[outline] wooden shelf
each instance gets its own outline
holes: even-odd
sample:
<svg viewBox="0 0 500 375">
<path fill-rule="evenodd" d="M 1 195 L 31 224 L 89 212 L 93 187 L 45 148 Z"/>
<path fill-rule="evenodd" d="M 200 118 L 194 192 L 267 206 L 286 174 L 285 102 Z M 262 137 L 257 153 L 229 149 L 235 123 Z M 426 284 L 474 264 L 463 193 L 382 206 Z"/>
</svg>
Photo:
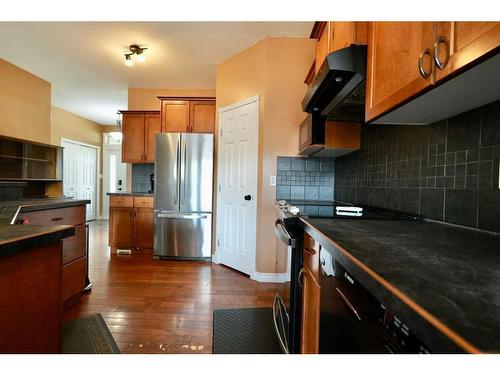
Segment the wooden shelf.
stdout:
<svg viewBox="0 0 500 375">
<path fill-rule="evenodd" d="M 5 158 L 21 160 L 33 161 L 42 162 L 51 162 L 50 160 L 44 159 L 35 158 L 25 157 L 16 156 L 6 155 L 0 155 L 1 158 Z"/>
</svg>

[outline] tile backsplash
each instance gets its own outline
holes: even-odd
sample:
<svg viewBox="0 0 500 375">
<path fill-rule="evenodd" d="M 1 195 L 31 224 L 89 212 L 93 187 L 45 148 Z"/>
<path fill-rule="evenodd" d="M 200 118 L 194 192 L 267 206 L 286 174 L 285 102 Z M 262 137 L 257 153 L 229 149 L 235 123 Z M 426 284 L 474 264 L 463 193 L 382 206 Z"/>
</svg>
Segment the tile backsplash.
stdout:
<svg viewBox="0 0 500 375">
<path fill-rule="evenodd" d="M 334 201 L 334 159 L 328 158 L 313 158 L 291 157 L 277 157 L 277 174 L 276 199 L 295 200 Z"/>
<path fill-rule="evenodd" d="M 147 193 L 151 189 L 150 178 L 150 174 L 154 173 L 154 164 L 132 164 L 132 192 L 137 193 Z"/>
<path fill-rule="evenodd" d="M 373 125 L 362 130 L 362 145 L 361 150 L 336 159 L 335 166 L 335 196 L 338 201 L 375 206 L 419 214 L 425 217 L 441 221 L 488 230 L 500 232 L 500 201 L 499 176 L 500 140 L 500 100 L 436 123 L 424 126 L 380 125 Z"/>
</svg>

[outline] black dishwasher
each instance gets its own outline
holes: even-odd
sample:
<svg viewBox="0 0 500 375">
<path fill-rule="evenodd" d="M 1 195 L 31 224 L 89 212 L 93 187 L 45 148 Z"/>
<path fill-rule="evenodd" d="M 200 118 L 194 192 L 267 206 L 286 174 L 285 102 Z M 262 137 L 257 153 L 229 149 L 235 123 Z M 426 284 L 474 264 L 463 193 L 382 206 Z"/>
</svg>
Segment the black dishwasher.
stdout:
<svg viewBox="0 0 500 375">
<path fill-rule="evenodd" d="M 321 279 L 320 324 L 319 353 L 370 353 L 374 354 L 389 353 L 429 353 L 428 349 L 421 343 L 405 324 L 396 317 L 369 292 L 339 263 L 321 249 L 322 255 Z M 325 268 L 325 257 L 327 264 Z"/>
</svg>

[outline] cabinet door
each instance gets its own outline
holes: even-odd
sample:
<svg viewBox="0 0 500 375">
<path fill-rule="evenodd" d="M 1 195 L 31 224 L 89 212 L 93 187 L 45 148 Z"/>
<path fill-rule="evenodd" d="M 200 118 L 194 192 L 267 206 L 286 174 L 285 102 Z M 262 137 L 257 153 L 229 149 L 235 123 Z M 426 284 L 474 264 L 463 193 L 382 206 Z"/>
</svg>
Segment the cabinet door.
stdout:
<svg viewBox="0 0 500 375">
<path fill-rule="evenodd" d="M 117 248 L 132 249 L 134 244 L 133 208 L 111 208 L 110 211 L 109 234 L 109 245 L 113 248 Z"/>
<path fill-rule="evenodd" d="M 122 129 L 123 138 L 122 141 L 122 161 L 131 163 L 138 162 L 142 162 L 144 158 L 144 140 L 145 136 L 144 115 L 142 114 L 123 114 Z"/>
<path fill-rule="evenodd" d="M 161 119 L 159 114 L 146 114 L 145 117 L 145 152 L 144 150 L 145 156 L 144 161 L 153 163 L 155 159 L 155 133 L 161 133 Z"/>
<path fill-rule="evenodd" d="M 161 123 L 162 132 L 188 132 L 189 126 L 189 101 L 162 101 L 161 115 L 162 117 L 162 125 Z"/>
<path fill-rule="evenodd" d="M 348 47 L 352 44 L 367 44 L 367 30 L 368 22 L 363 22 L 343 21 L 341 22 L 337 21 L 330 23 L 330 32 L 331 36 L 330 45 L 330 52 L 332 52 L 344 48 Z"/>
<path fill-rule="evenodd" d="M 412 97 L 428 86 L 432 84 L 433 69 L 432 54 L 432 49 L 434 37 L 434 25 L 430 22 L 373 22 L 369 23 L 368 40 L 367 84 L 366 95 L 366 107 L 365 120 L 370 121 Z M 422 58 L 422 67 L 429 75 L 427 79 L 422 77 L 419 67 L 419 58 L 425 49 L 426 53 Z"/>
<path fill-rule="evenodd" d="M 301 337 L 301 353 L 308 354 L 315 354 L 319 352 L 319 333 L 320 311 L 320 285 L 310 270 L 305 265 L 302 272 L 303 291 L 302 292 L 302 314 Z"/>
<path fill-rule="evenodd" d="M 152 249 L 153 245 L 153 210 L 148 208 L 135 208 L 134 217 L 134 232 L 135 242 L 134 244 L 136 248 L 147 249 Z"/>
<path fill-rule="evenodd" d="M 437 67 L 436 72 L 436 82 L 453 73 L 498 47 L 500 44 L 500 22 L 437 22 L 434 49 Z"/>
<path fill-rule="evenodd" d="M 191 101 L 190 104 L 189 131 L 195 133 L 213 133 L 215 126 L 215 101 Z"/>
<path fill-rule="evenodd" d="M 325 22 L 325 26 L 323 30 L 318 39 L 316 46 L 316 73 L 318 72 L 330 50 L 330 22 Z"/>
</svg>

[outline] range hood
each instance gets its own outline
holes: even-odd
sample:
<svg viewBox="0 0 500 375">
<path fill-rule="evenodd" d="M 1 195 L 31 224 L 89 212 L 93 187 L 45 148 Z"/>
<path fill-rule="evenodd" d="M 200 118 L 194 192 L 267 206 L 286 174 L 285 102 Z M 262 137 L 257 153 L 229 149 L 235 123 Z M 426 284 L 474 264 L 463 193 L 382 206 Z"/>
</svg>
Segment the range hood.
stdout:
<svg viewBox="0 0 500 375">
<path fill-rule="evenodd" d="M 367 49 L 367 45 L 352 45 L 346 48 L 338 50 L 327 55 L 317 74 L 315 79 L 311 84 L 302 102 L 302 107 L 304 111 L 330 120 L 364 122 L 365 108 L 365 90 Z"/>
</svg>

